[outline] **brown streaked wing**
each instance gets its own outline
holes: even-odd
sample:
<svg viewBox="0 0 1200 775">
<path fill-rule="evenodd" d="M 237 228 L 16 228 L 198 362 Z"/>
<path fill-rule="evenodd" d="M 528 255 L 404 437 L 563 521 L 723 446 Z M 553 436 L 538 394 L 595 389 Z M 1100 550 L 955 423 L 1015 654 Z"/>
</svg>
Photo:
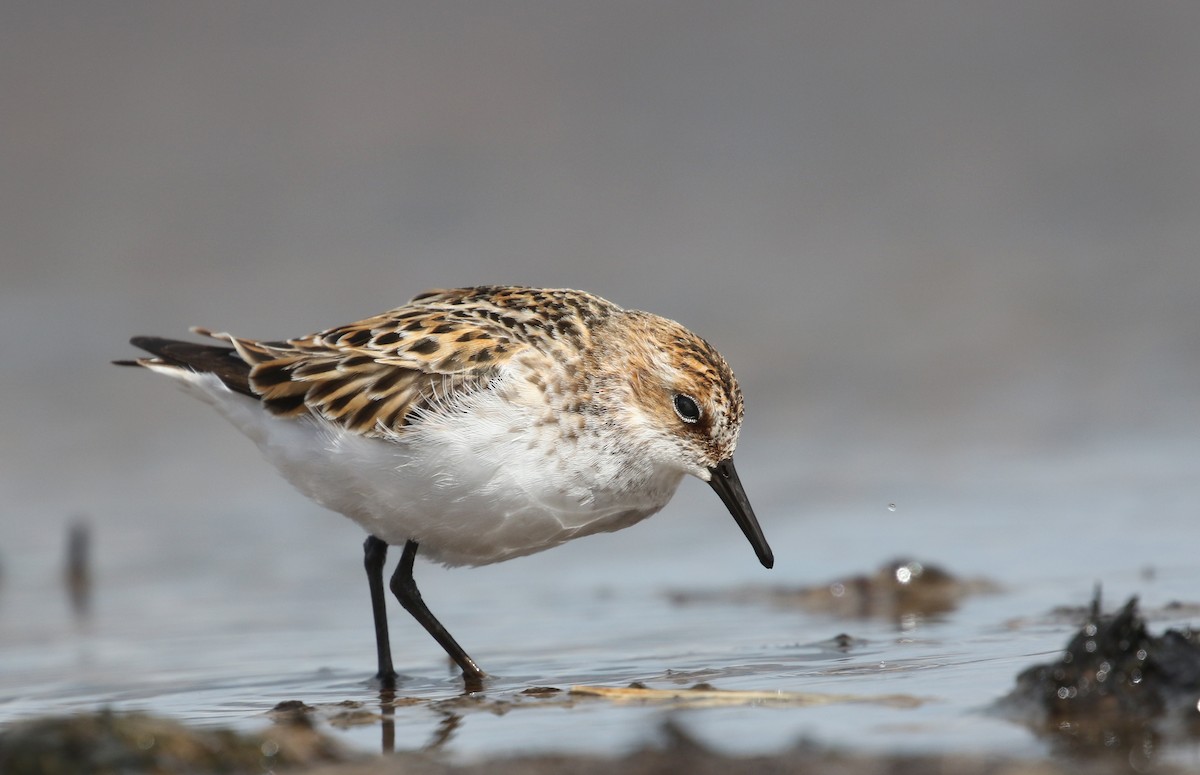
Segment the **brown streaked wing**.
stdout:
<svg viewBox="0 0 1200 775">
<path fill-rule="evenodd" d="M 404 427 L 413 410 L 458 392 L 484 388 L 495 375 L 499 366 L 531 346 L 511 340 L 495 322 L 445 302 L 446 295 L 438 295 L 375 317 L 286 342 L 258 342 L 216 333 L 216 337 L 231 342 L 251 367 L 250 385 L 271 412 L 285 417 L 312 413 L 362 435 L 381 436 Z"/>
</svg>

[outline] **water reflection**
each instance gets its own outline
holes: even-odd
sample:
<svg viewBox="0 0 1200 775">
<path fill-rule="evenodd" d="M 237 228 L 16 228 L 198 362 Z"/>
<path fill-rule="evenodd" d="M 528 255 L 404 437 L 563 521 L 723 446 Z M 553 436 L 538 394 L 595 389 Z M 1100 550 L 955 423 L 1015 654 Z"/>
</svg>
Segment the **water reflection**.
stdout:
<svg viewBox="0 0 1200 775">
<path fill-rule="evenodd" d="M 440 711 L 442 718 L 429 742 L 424 746 L 423 750 L 430 751 L 436 751 L 442 749 L 453 737 L 463 722 L 463 715 L 454 712 Z"/>
<path fill-rule="evenodd" d="M 395 690 L 385 688 L 380 690 L 379 701 L 380 705 L 381 751 L 385 754 L 393 753 L 395 749 Z"/>
<path fill-rule="evenodd" d="M 378 695 L 380 736 L 380 749 L 383 754 L 392 754 L 396 752 L 396 711 L 398 707 L 411 707 L 414 703 L 413 698 L 398 696 L 395 690 L 390 688 L 381 688 Z M 450 742 L 463 722 L 463 714 L 453 709 L 445 706 L 431 708 L 439 719 L 429 739 L 419 750 L 431 752 L 440 750 Z M 465 700 L 478 699 L 478 695 L 468 692 L 445 703 L 453 703 Z M 418 700 L 417 704 L 427 705 L 429 704 Z"/>
</svg>

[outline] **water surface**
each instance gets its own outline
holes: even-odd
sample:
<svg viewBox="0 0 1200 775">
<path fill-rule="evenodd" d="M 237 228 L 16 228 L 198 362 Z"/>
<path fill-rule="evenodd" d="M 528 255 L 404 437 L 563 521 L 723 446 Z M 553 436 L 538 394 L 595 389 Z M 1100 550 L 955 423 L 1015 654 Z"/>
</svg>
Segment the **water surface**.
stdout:
<svg viewBox="0 0 1200 775">
<path fill-rule="evenodd" d="M 950 751 L 1045 755 L 1052 747 L 1026 729 L 988 711 L 1021 669 L 1056 656 L 1077 623 L 1049 615 L 1056 606 L 1086 604 L 1098 582 L 1111 606 L 1136 593 L 1150 609 L 1194 598 L 1200 574 L 1189 543 L 1163 539 L 1185 531 L 1200 493 L 1186 466 L 1164 466 L 1148 481 L 1094 476 L 1105 457 L 1076 462 L 1077 473 L 1053 482 L 1028 475 L 1035 467 L 1007 470 L 1010 487 L 963 480 L 954 490 L 897 492 L 872 500 L 834 499 L 806 503 L 786 475 L 787 464 L 760 451 L 742 455 L 747 482 L 779 561 L 772 572 L 759 568 L 745 540 L 706 486 L 691 482 L 666 512 L 631 530 L 578 541 L 548 553 L 488 568 L 447 570 L 418 563 L 417 578 L 431 607 L 492 676 L 478 703 L 454 702 L 462 687 L 437 647 L 393 602 L 389 613 L 403 705 L 385 716 L 333 727 L 348 744 L 365 750 L 435 748 L 464 759 L 543 750 L 597 753 L 622 752 L 652 740 L 668 716 L 707 744 L 732 752 L 771 752 L 806 738 L 837 746 L 878 751 Z M 356 526 L 288 495 L 284 484 L 272 481 L 242 506 L 219 490 L 188 500 L 167 516 L 139 509 L 135 496 L 124 513 L 91 519 L 95 564 L 90 614 L 74 615 L 59 574 L 59 557 L 13 557 L 0 597 L 0 723 L 32 716 L 104 708 L 147 710 L 195 723 L 254 729 L 270 723 L 267 713 L 282 700 L 302 700 L 336 723 L 338 702 L 380 710 L 380 694 L 370 683 L 374 647 Z M 813 584 L 862 571 L 902 553 L 1002 585 L 999 593 L 967 598 L 956 611 L 907 620 L 843 618 L 757 604 L 703 600 L 680 606 L 670 593 Z M 621 704 L 559 693 L 545 697 L 522 694 L 529 687 L 624 686 L 636 681 L 657 689 L 708 683 L 720 689 L 855 695 L 869 701 L 800 707 L 769 704 L 703 708 Z M 1194 743 L 1174 742 L 1160 756 L 1196 763 L 1200 750 Z M 901 694 L 922 700 L 913 708 L 868 699 Z M 851 649 L 838 649 L 830 639 L 842 633 L 855 637 Z M 1151 621 L 1153 631 L 1189 622 L 1159 618 Z"/>
</svg>

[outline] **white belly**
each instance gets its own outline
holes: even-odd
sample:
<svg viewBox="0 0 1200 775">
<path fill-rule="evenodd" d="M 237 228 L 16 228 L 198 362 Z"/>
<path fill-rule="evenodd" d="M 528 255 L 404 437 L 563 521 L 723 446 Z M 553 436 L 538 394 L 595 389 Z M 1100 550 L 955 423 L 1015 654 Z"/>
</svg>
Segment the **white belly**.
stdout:
<svg viewBox="0 0 1200 775">
<path fill-rule="evenodd" d="M 296 488 L 320 504 L 352 519 L 389 545 L 418 540 L 422 555 L 448 565 L 477 565 L 491 563 L 543 550 L 580 536 L 625 528 L 660 510 L 676 492 L 682 474 L 647 470 L 642 463 L 602 450 L 585 436 L 574 441 L 558 439 L 556 426 L 539 426 L 510 405 L 476 406 L 471 413 L 447 414 L 421 420 L 393 441 L 358 436 L 333 425 L 311 419 L 289 420 L 269 416 L 257 401 L 228 390 L 215 379 L 201 374 L 185 380 L 196 394 L 214 406 L 259 446 L 265 456 Z"/>
</svg>

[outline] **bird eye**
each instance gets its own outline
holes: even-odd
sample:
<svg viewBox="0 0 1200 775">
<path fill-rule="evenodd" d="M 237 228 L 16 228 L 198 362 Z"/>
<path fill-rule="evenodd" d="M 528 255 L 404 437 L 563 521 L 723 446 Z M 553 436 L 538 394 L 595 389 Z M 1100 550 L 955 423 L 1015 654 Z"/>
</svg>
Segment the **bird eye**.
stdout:
<svg viewBox="0 0 1200 775">
<path fill-rule="evenodd" d="M 694 399 L 684 394 L 679 394 L 674 397 L 673 404 L 676 412 L 680 418 L 687 423 L 694 423 L 698 421 L 701 415 L 701 411 L 698 405 Z"/>
</svg>

